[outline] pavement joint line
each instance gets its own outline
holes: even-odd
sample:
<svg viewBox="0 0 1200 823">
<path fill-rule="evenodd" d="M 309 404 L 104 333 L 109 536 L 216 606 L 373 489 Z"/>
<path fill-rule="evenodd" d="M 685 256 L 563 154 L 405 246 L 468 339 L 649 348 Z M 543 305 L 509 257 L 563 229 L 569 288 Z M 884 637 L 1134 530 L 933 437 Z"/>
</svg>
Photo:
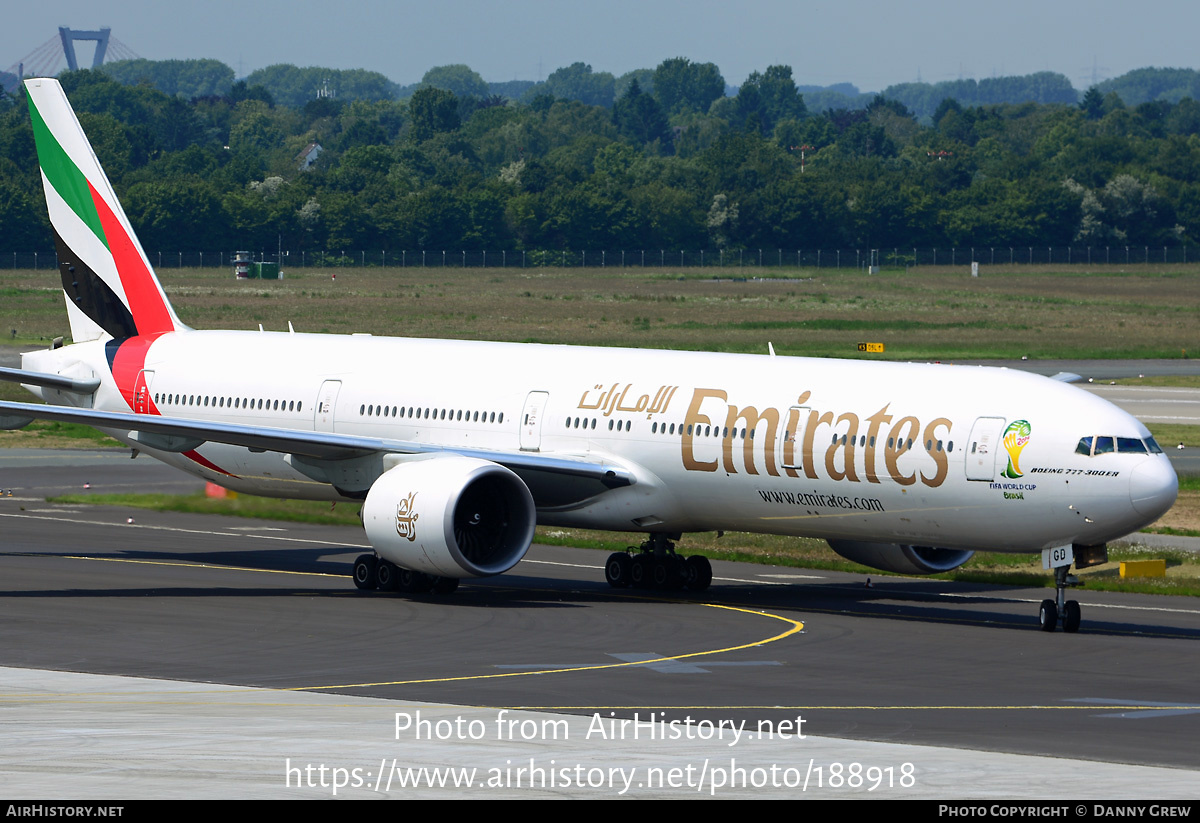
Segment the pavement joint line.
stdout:
<svg viewBox="0 0 1200 823">
<path fill-rule="evenodd" d="M 1091 711 L 1200 711 L 1200 706 L 1194 703 L 1100 701 L 1096 699 L 1070 698 L 1079 705 L 1015 704 L 848 705 L 832 704 L 658 704 L 500 705 L 471 705 L 470 708 L 540 711 L 634 710 L 650 708 L 680 710 L 878 711 Z M 113 701 L 97 698 L 110 697 L 115 700 L 148 695 L 144 690 L 131 691 L 91 692 L 73 694 L 61 693 L 52 697 L 39 693 L 19 693 L 0 696 L 0 704 L 91 705 L 111 705 Z M 329 704 L 306 706 L 283 701 L 233 700 L 174 700 L 164 699 L 138 699 L 138 705 L 173 705 L 265 707 L 270 706 L 310 708 L 323 711 L 332 706 L 364 708 L 357 703 Z M 219 689 L 173 690 L 161 693 L 168 696 L 191 697 L 228 694 L 230 688 L 261 693 L 265 695 L 313 690 L 254 686 L 226 685 Z M 419 707 L 445 707 L 445 703 L 405 701 Z"/>
<path fill-rule="evenodd" d="M 76 518 L 61 518 L 4 512 L 0 512 L 0 517 L 69 522 L 77 524 L 153 530 L 210 536 L 219 536 L 318 544 L 328 546 L 330 541 L 316 540 L 304 538 L 243 532 L 226 532 L 165 526 L 150 524 L 104 521 L 83 520 Z M 358 544 L 337 543 L 349 549 L 371 549 L 371 546 Z"/>
</svg>

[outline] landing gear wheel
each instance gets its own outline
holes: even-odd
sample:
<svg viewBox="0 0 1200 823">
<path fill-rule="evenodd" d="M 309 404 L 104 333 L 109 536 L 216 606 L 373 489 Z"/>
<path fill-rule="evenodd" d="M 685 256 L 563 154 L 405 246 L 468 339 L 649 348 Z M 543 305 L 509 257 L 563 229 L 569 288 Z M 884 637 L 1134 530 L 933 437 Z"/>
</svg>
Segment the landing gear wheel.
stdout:
<svg viewBox="0 0 1200 823">
<path fill-rule="evenodd" d="M 669 556 L 661 558 L 655 558 L 652 562 L 651 570 L 653 587 L 660 590 L 668 588 L 672 577 L 673 558 Z"/>
<path fill-rule="evenodd" d="M 710 562 L 706 557 L 699 555 L 694 555 L 687 558 L 686 563 L 686 570 L 685 587 L 690 591 L 704 591 L 708 589 L 712 580 L 712 570 Z"/>
<path fill-rule="evenodd" d="M 605 567 L 605 577 L 610 586 L 617 588 L 625 588 L 631 584 L 631 577 L 632 559 L 627 552 L 615 552 L 608 557 Z"/>
<path fill-rule="evenodd" d="M 1039 622 L 1041 630 L 1047 632 L 1054 632 L 1058 623 L 1058 610 L 1055 601 L 1050 599 L 1046 599 L 1042 601 L 1039 612 Z"/>
<path fill-rule="evenodd" d="M 630 566 L 630 582 L 633 587 L 641 589 L 649 587 L 651 578 L 651 567 L 653 563 L 653 557 L 646 554 L 640 554 L 633 557 Z"/>
<path fill-rule="evenodd" d="M 397 568 L 398 589 L 403 592 L 410 593 L 422 593 L 430 591 L 435 581 L 433 577 L 424 573 L 407 569 Z"/>
<path fill-rule="evenodd" d="M 388 561 L 384 560 L 380 560 L 377 564 L 375 572 L 377 587 L 380 591 L 395 591 L 397 587 L 398 579 L 396 566 Z"/>
<path fill-rule="evenodd" d="M 359 556 L 354 563 L 352 575 L 356 587 L 361 590 L 373 590 L 377 587 L 376 572 L 377 561 L 374 556 L 365 554 Z"/>
<path fill-rule="evenodd" d="M 458 588 L 460 581 L 458 578 L 446 577 L 438 577 L 432 586 L 432 590 L 435 594 L 446 595 L 453 593 Z"/>
<path fill-rule="evenodd" d="M 1078 631 L 1081 620 L 1081 611 L 1079 603 L 1073 600 L 1068 600 L 1065 604 L 1063 615 L 1063 630 L 1068 633 L 1074 633 Z"/>
</svg>

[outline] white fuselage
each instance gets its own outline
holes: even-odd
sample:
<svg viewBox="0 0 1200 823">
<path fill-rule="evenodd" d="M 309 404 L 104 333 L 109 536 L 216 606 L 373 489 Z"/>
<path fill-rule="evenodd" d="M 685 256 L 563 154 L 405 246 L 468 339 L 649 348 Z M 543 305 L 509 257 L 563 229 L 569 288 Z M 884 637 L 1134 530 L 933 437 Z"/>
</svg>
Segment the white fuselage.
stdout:
<svg viewBox="0 0 1200 823">
<path fill-rule="evenodd" d="M 1100 544 L 1142 527 L 1174 499 L 1174 474 L 1162 453 L 1077 453 L 1081 437 L 1149 438 L 1144 425 L 1112 404 L 1066 384 L 1031 374 L 994 368 L 460 341 L 253 332 L 191 331 L 165 334 L 148 346 L 137 387 L 114 385 L 101 341 L 25 355 L 25 369 L 106 378 L 93 408 L 305 431 L 320 430 L 467 449 L 605 458 L 636 476 L 636 483 L 567 505 L 538 500 L 540 523 L 625 531 L 686 532 L 722 529 L 970 549 L 1030 551 L 1071 543 Z M 139 448 L 172 465 L 235 490 L 271 496 L 337 500 L 338 492 L 294 469 L 283 454 L 209 442 L 188 455 Z M 46 399 L 70 401 L 46 389 Z"/>
</svg>

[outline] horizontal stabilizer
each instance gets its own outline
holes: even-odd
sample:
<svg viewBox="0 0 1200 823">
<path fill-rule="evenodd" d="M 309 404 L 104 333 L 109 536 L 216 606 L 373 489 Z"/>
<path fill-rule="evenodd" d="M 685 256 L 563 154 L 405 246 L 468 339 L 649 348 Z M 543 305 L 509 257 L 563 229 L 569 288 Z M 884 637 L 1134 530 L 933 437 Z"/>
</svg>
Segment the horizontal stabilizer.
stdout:
<svg viewBox="0 0 1200 823">
<path fill-rule="evenodd" d="M 0 381 L 17 383 L 55 389 L 59 391 L 85 395 L 94 394 L 101 384 L 101 380 L 93 378 L 84 380 L 71 378 L 56 374 L 44 373 L 4 367 L 0 367 Z"/>
</svg>

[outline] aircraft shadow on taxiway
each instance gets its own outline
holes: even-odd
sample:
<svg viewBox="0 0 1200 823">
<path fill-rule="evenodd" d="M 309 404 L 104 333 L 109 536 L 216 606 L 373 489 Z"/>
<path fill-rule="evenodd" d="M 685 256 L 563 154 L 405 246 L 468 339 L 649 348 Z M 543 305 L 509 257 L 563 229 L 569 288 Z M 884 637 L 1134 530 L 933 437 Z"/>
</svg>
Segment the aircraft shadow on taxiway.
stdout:
<svg viewBox="0 0 1200 823">
<path fill-rule="evenodd" d="M 968 582 L 954 583 L 908 578 L 872 578 L 871 588 L 865 585 L 866 576 L 847 575 L 845 582 L 810 582 L 779 586 L 715 582 L 705 595 L 632 589 L 613 590 L 601 580 L 551 578 L 514 574 L 468 581 L 454 594 L 365 592 L 354 590 L 350 570 L 355 549 L 334 544 L 324 547 L 297 549 L 245 549 L 184 552 L 125 550 L 106 555 L 112 559 L 202 565 L 239 569 L 332 575 L 333 586 L 231 586 L 161 585 L 104 589 L 69 586 L 36 590 L 0 591 L 0 597 L 18 598 L 199 597 L 273 598 L 303 596 L 371 601 L 405 600 L 423 604 L 468 609 L 583 608 L 593 604 L 615 602 L 716 603 L 756 609 L 770 609 L 804 619 L 806 614 L 835 614 L 857 618 L 976 626 L 982 629 L 1037 631 L 1037 622 L 1026 614 L 1028 602 L 1053 593 L 1027 587 Z M 1086 634 L 1124 636 L 1134 634 L 1200 640 L 1200 629 L 1167 624 L 1094 619 L 1086 626 Z M 15 552 L 0 556 L 77 557 L 78 552 Z M 336 588 L 339 574 L 344 574 L 345 589 Z M 330 561 L 337 555 L 347 555 L 346 561 Z M 953 602 L 946 603 L 946 594 L 953 594 Z"/>
</svg>

